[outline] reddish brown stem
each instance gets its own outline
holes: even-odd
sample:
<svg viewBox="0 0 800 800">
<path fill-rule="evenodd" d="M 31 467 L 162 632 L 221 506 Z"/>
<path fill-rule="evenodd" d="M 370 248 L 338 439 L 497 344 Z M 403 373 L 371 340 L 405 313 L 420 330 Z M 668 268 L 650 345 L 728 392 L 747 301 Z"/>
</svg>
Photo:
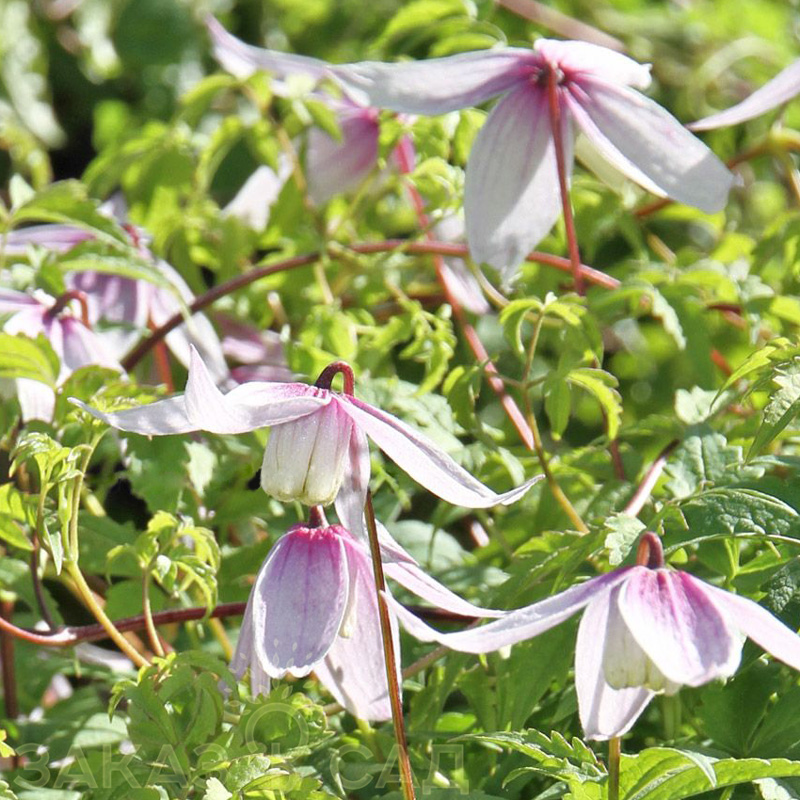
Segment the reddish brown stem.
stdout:
<svg viewBox="0 0 800 800">
<path fill-rule="evenodd" d="M 169 356 L 165 342 L 162 338 L 154 346 L 154 358 L 159 377 L 169 393 L 174 393 L 175 389 L 169 362 Z M 148 320 L 148 326 L 151 332 L 157 329 L 152 320 Z"/>
<path fill-rule="evenodd" d="M 470 323 L 460 303 L 452 293 L 444 275 L 444 262 L 441 254 L 434 254 L 433 259 L 438 281 L 469 346 L 478 362 L 483 364 L 490 387 L 499 399 L 506 414 L 528 450 L 533 450 L 533 435 L 525 418 L 515 401 L 508 393 L 496 367 L 490 358 L 474 327 Z M 421 227 L 427 229 L 429 222 L 422 198 L 415 186 L 409 181 L 406 186 Z M 408 174 L 414 169 L 410 148 L 402 143 L 396 148 L 401 171 Z M 433 238 L 430 232 L 426 231 L 425 236 L 429 243 Z"/>
<path fill-rule="evenodd" d="M 2 662 L 2 680 L 5 715 L 9 720 L 15 720 L 19 715 L 19 707 L 17 691 L 14 650 L 14 637 L 3 630 L 0 634 L 0 658 Z M 0 605 L 0 616 L 10 624 L 13 617 L 14 605 L 13 600 L 1 600 Z M 12 758 L 12 766 L 17 769 L 20 765 L 20 758 L 15 754 Z"/>
<path fill-rule="evenodd" d="M 252 270 L 218 285 L 198 296 L 188 307 L 189 313 L 195 313 L 211 305 L 217 300 L 268 276 L 310 265 L 319 260 L 324 254 L 318 252 L 290 258 L 272 265 Z M 426 242 L 410 242 L 406 240 L 387 240 L 380 242 L 351 244 L 346 247 L 351 251 L 364 254 L 384 253 L 401 250 L 414 254 L 447 255 L 463 258 L 467 257 L 468 251 L 466 245 L 449 244 L 436 241 Z M 185 321 L 182 313 L 177 313 L 135 347 L 120 363 L 128 372 L 166 335 Z M 569 260 L 535 251 L 527 257 L 528 261 L 541 263 L 564 272 L 572 272 Z M 619 288 L 620 281 L 582 264 L 582 274 L 588 281 L 608 289 Z"/>
<path fill-rule="evenodd" d="M 643 566 L 653 569 L 663 568 L 665 564 L 664 559 L 663 547 L 658 536 L 652 532 L 647 531 L 641 536 L 637 550 L 636 561 L 636 566 Z"/>
<path fill-rule="evenodd" d="M 648 470 L 639 486 L 624 509 L 623 513 L 632 517 L 637 517 L 650 496 L 655 485 L 663 470 L 669 456 L 679 443 L 677 439 L 670 442 L 659 454 Z"/>
<path fill-rule="evenodd" d="M 555 151 L 559 184 L 569 257 L 574 278 L 576 292 L 581 295 L 585 294 L 585 285 L 569 193 L 564 145 L 564 135 L 561 110 L 558 94 L 559 73 L 555 68 L 549 68 L 547 74 L 548 101 L 550 113 L 550 122 Z"/>
</svg>

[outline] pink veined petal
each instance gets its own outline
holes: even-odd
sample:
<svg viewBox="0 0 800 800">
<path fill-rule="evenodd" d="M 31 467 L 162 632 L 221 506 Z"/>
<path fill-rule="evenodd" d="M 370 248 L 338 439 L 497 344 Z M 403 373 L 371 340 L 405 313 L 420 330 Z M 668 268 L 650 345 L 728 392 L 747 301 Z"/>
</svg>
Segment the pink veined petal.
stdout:
<svg viewBox="0 0 800 800">
<path fill-rule="evenodd" d="M 775 658 L 800 671 L 800 636 L 756 602 L 693 579 L 700 591 L 707 595 L 717 608 L 722 610 L 732 626 L 737 628 Z"/>
<path fill-rule="evenodd" d="M 643 687 L 634 687 L 615 689 L 608 685 L 604 676 L 603 663 L 603 642 L 607 628 L 609 612 L 609 595 L 613 592 L 605 592 L 595 596 L 585 609 L 578 629 L 575 660 L 575 680 L 580 718 L 586 738 L 596 740 L 605 740 L 622 735 L 630 730 L 655 693 Z"/>
<path fill-rule="evenodd" d="M 495 618 L 504 616 L 507 612 L 502 610 L 488 609 L 478 606 L 460 597 L 423 570 L 416 561 L 391 535 L 382 523 L 377 522 L 381 554 L 385 574 L 410 591 L 438 608 L 466 617 Z"/>
<path fill-rule="evenodd" d="M 0 289 L 0 314 L 14 313 L 31 307 L 44 308 L 40 302 L 34 297 L 25 293 L 9 289 Z"/>
<path fill-rule="evenodd" d="M 71 287 L 85 293 L 91 322 L 96 323 L 100 320 L 129 325 L 141 331 L 146 325 L 148 313 L 147 302 L 148 287 L 143 281 L 133 280 L 114 275 L 90 271 L 81 271 L 69 275 L 68 282 Z"/>
<path fill-rule="evenodd" d="M 288 384 L 264 382 L 254 382 L 235 387 L 230 393 L 224 394 L 216 387 L 203 361 L 196 350 L 191 347 L 192 356 L 185 396 L 186 410 L 192 425 L 191 430 L 205 430 L 215 433 L 240 433 L 263 427 L 289 422 L 309 414 L 328 404 L 330 397 L 302 384 Z"/>
<path fill-rule="evenodd" d="M 17 378 L 15 383 L 23 421 L 27 422 L 35 419 L 48 422 L 52 420 L 55 406 L 55 394 L 52 388 L 46 384 L 33 379 Z"/>
<path fill-rule="evenodd" d="M 345 547 L 351 578 L 350 591 L 355 593 L 353 625 L 349 637 L 338 635 L 325 658 L 315 669 L 316 676 L 340 704 L 361 719 L 379 721 L 391 719 L 391 713 L 374 579 L 369 558 L 361 547 L 345 540 Z M 400 656 L 400 644 L 397 623 L 392 618 L 391 623 L 394 648 L 399 668 Z"/>
<path fill-rule="evenodd" d="M 581 105 L 596 127 L 583 130 L 599 150 L 608 149 L 609 144 L 622 155 L 615 165 L 624 172 L 625 162 L 633 164 L 637 171 L 628 174 L 634 181 L 642 173 L 665 194 L 680 202 L 695 206 L 707 213 L 714 213 L 723 209 L 734 178 L 728 169 L 707 147 L 658 104 L 630 88 L 584 77 L 569 87 L 574 100 Z"/>
<path fill-rule="evenodd" d="M 348 599 L 348 565 L 342 540 L 329 529 L 299 529 L 295 528 L 282 537 L 275 545 L 260 571 L 253 587 L 253 628 L 255 645 L 262 668 L 272 677 L 277 678 L 288 673 L 296 677 L 308 674 L 330 649 L 340 629 Z"/>
<path fill-rule="evenodd" d="M 582 104 L 578 102 L 571 92 L 566 92 L 565 96 L 567 104 L 578 128 L 583 133 L 576 140 L 576 154 L 583 164 L 613 188 L 619 191 L 620 185 L 625 185 L 626 178 L 633 181 L 649 192 L 659 197 L 665 196 L 665 191 L 627 158 L 608 140 L 585 110 Z"/>
<path fill-rule="evenodd" d="M 453 504 L 471 508 L 486 508 L 501 504 L 510 504 L 524 495 L 543 476 L 538 476 L 508 492 L 497 494 L 473 477 L 430 440 L 398 419 L 354 397 L 343 396 L 339 399 L 345 411 L 364 432 L 399 466 L 415 480 L 439 497 Z"/>
<path fill-rule="evenodd" d="M 94 238 L 89 231 L 74 226 L 57 224 L 42 224 L 11 231 L 6 236 L 4 247 L 4 252 L 8 255 L 24 255 L 30 246 L 40 246 L 56 252 L 66 252 L 79 243 Z"/>
<path fill-rule="evenodd" d="M 651 84 L 650 64 L 641 64 L 622 54 L 605 47 L 581 41 L 564 41 L 548 39 L 539 39 L 534 44 L 534 50 L 540 53 L 550 65 L 561 69 L 567 78 L 574 78 L 584 74 L 592 75 L 610 82 L 624 84 L 640 89 L 645 89 Z"/>
<path fill-rule="evenodd" d="M 686 573 L 637 567 L 621 589 L 618 600 L 619 610 L 631 634 L 642 649 L 668 680 L 678 684 L 698 686 L 717 678 L 728 677 L 734 673 L 739 664 L 743 640 L 727 618 L 693 578 Z"/>
<path fill-rule="evenodd" d="M 251 590 L 246 606 L 235 650 L 230 662 L 230 669 L 237 678 L 241 680 L 249 667 L 251 671 L 251 692 L 254 697 L 261 693 L 265 694 L 269 693 L 269 677 L 263 672 L 258 661 L 254 642 L 252 610 L 254 594 Z M 264 686 L 263 678 L 266 678 L 266 686 Z"/>
<path fill-rule="evenodd" d="M 467 629 L 454 633 L 442 633 L 429 626 L 395 601 L 390 599 L 391 608 L 406 629 L 415 637 L 426 642 L 436 641 L 454 650 L 472 653 L 486 653 L 531 638 L 556 626 L 585 607 L 597 594 L 611 588 L 627 578 L 630 568 L 622 568 L 597 577 L 526 607 L 507 612 L 503 617 L 480 627 Z"/>
<path fill-rule="evenodd" d="M 800 59 L 795 61 L 740 103 L 718 113 L 711 115 L 689 125 L 689 129 L 700 131 L 738 124 L 763 114 L 792 99 L 800 92 Z"/>
<path fill-rule="evenodd" d="M 343 481 L 335 501 L 335 509 L 342 525 L 361 542 L 367 543 L 367 534 L 364 521 L 364 509 L 371 470 L 368 442 L 366 436 L 356 425 L 352 425 L 348 453 L 348 466 L 345 470 Z"/>
<path fill-rule="evenodd" d="M 465 53 L 448 57 L 401 63 L 363 62 L 332 67 L 331 70 L 363 104 L 411 114 L 437 115 L 479 104 L 522 83 L 539 62 L 539 56 L 530 50 L 521 48 L 504 48 Z"/>
<path fill-rule="evenodd" d="M 228 32 L 213 16 L 209 15 L 205 21 L 211 38 L 214 57 L 226 71 L 239 78 L 246 78 L 260 70 L 267 71 L 280 78 L 295 74 L 304 74 L 316 79 L 322 78 L 327 73 L 328 65 L 323 61 L 305 56 L 283 53 L 253 46 L 246 44 Z"/>
<path fill-rule="evenodd" d="M 306 167 L 309 194 L 315 205 L 323 205 L 335 195 L 357 187 L 377 164 L 379 128 L 376 113 L 371 109 L 358 109 L 355 113 L 351 112 L 339 117 L 341 141 L 337 141 L 321 130 L 313 128 L 309 131 Z"/>
<path fill-rule="evenodd" d="M 115 412 L 102 412 L 73 397 L 68 398 L 70 402 L 114 428 L 147 436 L 181 434 L 197 430 L 196 426 L 191 422 L 187 413 L 183 394 L 148 404 Z"/>
<path fill-rule="evenodd" d="M 90 330 L 78 319 L 63 316 L 60 321 L 63 339 L 63 360 L 62 367 L 71 372 L 81 367 L 93 364 L 124 372 L 123 368 L 107 348 L 104 342 L 94 332 Z"/>
<path fill-rule="evenodd" d="M 265 165 L 259 166 L 245 182 L 234 197 L 223 210 L 223 215 L 236 217 L 255 231 L 259 232 L 264 230 L 269 219 L 271 208 L 279 196 L 287 179 L 291 173 L 291 165 L 288 159 L 282 158 L 279 163 L 279 168 L 277 173 L 270 167 Z"/>
<path fill-rule="evenodd" d="M 500 270 L 506 283 L 527 255 L 549 231 L 561 213 L 558 175 L 546 92 L 534 85 L 524 85 L 506 96 L 495 107 L 475 140 L 467 167 L 464 202 L 467 238 L 471 255 L 476 262 L 485 262 Z M 572 168 L 572 135 L 569 129 L 568 115 L 564 115 L 565 162 L 570 173 Z"/>
</svg>

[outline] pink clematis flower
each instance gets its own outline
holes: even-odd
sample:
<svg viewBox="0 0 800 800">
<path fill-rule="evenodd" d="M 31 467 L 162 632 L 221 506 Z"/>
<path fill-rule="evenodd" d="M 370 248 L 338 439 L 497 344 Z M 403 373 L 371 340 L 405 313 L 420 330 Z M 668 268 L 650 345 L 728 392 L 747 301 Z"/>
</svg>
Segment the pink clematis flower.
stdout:
<svg viewBox="0 0 800 800">
<path fill-rule="evenodd" d="M 338 516 L 345 528 L 362 535 L 362 515 L 371 471 L 367 436 L 406 473 L 437 496 L 453 504 L 477 509 L 513 503 L 542 477 L 538 476 L 513 489 L 499 495 L 481 483 L 426 437 L 398 419 L 350 395 L 331 390 L 331 378 L 341 369 L 352 382 L 352 373 L 346 365 L 336 364 L 325 370 L 316 385 L 255 381 L 239 385 L 225 395 L 217 389 L 199 355 L 193 352 L 185 394 L 123 411 L 104 413 L 75 400 L 80 407 L 118 429 L 146 435 L 177 434 L 200 430 L 223 434 L 240 433 L 268 426 L 272 426 L 261 470 L 261 486 L 268 494 L 282 501 L 296 500 L 311 506 L 335 503 Z"/>
<path fill-rule="evenodd" d="M 259 571 L 249 597 L 236 650 L 230 666 L 240 679 L 249 667 L 252 694 L 268 693 L 271 678 L 280 678 L 287 674 L 300 678 L 313 671 L 338 702 L 359 718 L 380 721 L 391 718 L 376 591 L 370 556 L 367 547 L 340 525 L 328 526 L 323 517 L 317 526 L 296 525 L 277 541 Z M 436 606 L 456 614 L 483 617 L 500 616 L 503 612 L 479 608 L 464 600 L 426 574 L 407 553 L 395 543 L 382 545 L 384 569 L 388 576 Z M 396 622 L 391 621 L 397 655 L 400 651 Z"/>
<path fill-rule="evenodd" d="M 800 59 L 795 61 L 760 88 L 739 103 L 723 111 L 711 115 L 689 125 L 690 130 L 702 131 L 734 125 L 757 117 L 787 102 L 800 94 Z"/>
<path fill-rule="evenodd" d="M 653 533 L 645 533 L 639 548 L 646 556 L 646 565 L 620 568 L 509 614 L 480 628 L 445 634 L 436 631 L 388 597 L 389 605 L 410 633 L 424 641 L 437 641 L 459 651 L 477 653 L 488 652 L 536 636 L 584 609 L 576 640 L 575 676 L 580 718 L 587 738 L 601 740 L 619 736 L 628 731 L 656 693 L 675 694 L 683 685 L 696 687 L 717 679 L 730 677 L 737 670 L 745 637 L 749 637 L 777 659 L 800 671 L 800 637 L 757 603 L 714 587 L 686 573 L 665 568 L 660 540 Z"/>
<path fill-rule="evenodd" d="M 332 67 L 335 76 L 362 102 L 404 113 L 437 115 L 482 103 L 496 96 L 501 96 L 475 141 L 467 169 L 464 203 L 468 243 L 475 261 L 491 263 L 508 281 L 524 257 L 546 235 L 561 213 L 556 157 L 552 131 L 548 89 L 550 75 L 555 74 L 567 171 L 571 172 L 573 139 L 576 128 L 601 155 L 617 169 L 649 191 L 716 213 L 724 207 L 733 176 L 709 149 L 658 104 L 636 91 L 650 85 L 649 67 L 606 48 L 582 42 L 539 39 L 532 50 L 517 48 L 494 49 L 423 61 L 391 64 L 368 62 Z"/>
<path fill-rule="evenodd" d="M 316 93 L 315 97 L 329 106 L 335 114 L 342 138 L 337 140 L 314 126 L 309 130 L 306 154 L 306 177 L 309 195 L 315 205 L 323 205 L 335 195 L 356 188 L 377 164 L 379 134 L 378 111 L 355 101 L 345 94 L 338 99 L 324 93 Z M 279 95 L 286 92 L 286 80 L 292 76 L 304 76 L 314 82 L 334 77 L 325 61 L 251 46 L 232 36 L 215 18 L 208 16 L 206 20 L 215 58 L 226 71 L 239 78 L 246 78 L 260 70 L 268 72 L 274 77 L 273 88 Z M 259 172 L 256 183 L 242 187 L 250 189 L 234 206 L 234 211 L 256 222 L 267 221 L 262 209 L 267 200 L 259 201 L 253 193 L 254 187 L 265 188 L 276 198 L 275 181 L 287 178 L 291 171 L 282 164 L 277 174 L 272 170 Z"/>
<path fill-rule="evenodd" d="M 58 383 L 62 383 L 73 371 L 81 367 L 94 364 L 123 372 L 124 370 L 102 340 L 92 331 L 85 316 L 85 301 L 78 292 L 68 292 L 58 300 L 39 290 L 30 295 L 10 289 L 0 289 L 0 315 L 10 315 L 2 327 L 3 331 L 12 335 L 20 334 L 33 338 L 43 334 L 60 360 Z M 39 419 L 47 421 L 52 419 L 55 402 L 55 392 L 46 384 L 32 379 L 20 378 L 16 382 L 18 400 L 21 407 L 23 420 Z M 74 313 L 72 304 L 83 301 L 84 319 Z"/>
<path fill-rule="evenodd" d="M 147 246 L 149 236 L 141 229 L 125 224 L 126 229 L 143 259 L 148 260 L 172 288 L 167 288 L 142 280 L 88 270 L 67 274 L 68 287 L 83 293 L 87 306 L 87 320 L 107 350 L 121 360 L 147 329 L 148 325 L 159 326 L 194 300 L 193 292 L 177 271 L 165 261 L 154 256 Z M 181 363 L 188 367 L 191 344 L 199 349 L 217 382 L 225 382 L 229 374 L 219 340 L 209 320 L 202 314 L 196 314 L 165 336 L 166 344 Z M 64 254 L 79 244 L 94 239 L 92 232 L 76 226 L 57 224 L 43 224 L 11 231 L 6 235 L 4 251 L 10 255 L 24 255 L 32 245 L 58 252 Z M 124 202 L 115 199 L 100 207 L 103 211 L 120 219 L 124 218 Z"/>
</svg>

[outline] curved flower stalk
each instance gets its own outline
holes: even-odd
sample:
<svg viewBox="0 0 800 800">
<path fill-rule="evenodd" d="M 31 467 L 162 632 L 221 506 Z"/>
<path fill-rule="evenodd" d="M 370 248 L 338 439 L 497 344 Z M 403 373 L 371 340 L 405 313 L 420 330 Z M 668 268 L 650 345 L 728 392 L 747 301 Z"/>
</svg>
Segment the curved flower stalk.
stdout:
<svg viewBox="0 0 800 800">
<path fill-rule="evenodd" d="M 314 97 L 328 105 L 335 114 L 341 135 L 340 141 L 313 126 L 308 133 L 305 175 L 311 200 L 315 205 L 322 206 L 335 195 L 356 188 L 377 164 L 379 131 L 378 110 L 357 102 L 345 94 L 340 99 L 318 91 Z M 273 51 L 248 45 L 233 36 L 215 18 L 208 16 L 206 21 L 215 58 L 226 71 L 239 78 L 246 78 L 260 70 L 268 71 L 274 79 L 273 88 L 279 95 L 287 92 L 286 81 L 293 76 L 304 76 L 315 83 L 325 78 L 334 78 L 328 64 L 318 59 Z M 260 199 L 249 191 L 248 181 L 242 188 L 248 203 L 244 210 L 245 199 L 240 199 L 234 209 L 256 222 L 268 219 L 268 197 Z M 257 180 L 257 187 L 271 189 L 275 200 L 274 180 L 287 179 L 292 171 L 282 164 L 277 174 L 270 169 L 271 175 L 261 170 Z"/>
<path fill-rule="evenodd" d="M 0 289 L 0 315 L 11 315 L 2 327 L 3 331 L 12 335 L 20 334 L 33 338 L 43 334 L 60 360 L 60 371 L 57 381 L 60 385 L 74 370 L 87 365 L 99 365 L 121 372 L 125 372 L 104 341 L 91 330 L 85 315 L 86 307 L 84 298 L 77 292 L 68 292 L 59 298 L 54 298 L 39 289 L 30 294 L 8 289 Z M 46 384 L 32 379 L 20 378 L 15 380 L 23 421 L 38 419 L 48 421 L 52 419 L 55 402 L 55 394 L 52 388 Z M 74 303 L 83 303 L 83 319 L 74 313 L 73 307 Z"/>
<path fill-rule="evenodd" d="M 741 102 L 723 111 L 711 115 L 688 125 L 691 130 L 700 131 L 735 125 L 761 115 L 787 102 L 800 94 L 800 59 L 798 59 Z"/>
<path fill-rule="evenodd" d="M 571 173 L 573 134 L 577 127 L 596 150 L 618 170 L 650 192 L 716 213 L 724 207 L 733 176 L 709 149 L 658 104 L 638 92 L 650 84 L 649 68 L 613 51 L 589 43 L 539 39 L 532 50 L 517 48 L 495 49 L 424 61 L 392 64 L 368 62 L 331 67 L 336 77 L 365 103 L 406 113 L 436 115 L 482 103 L 501 95 L 475 141 L 467 168 L 464 202 L 468 245 L 475 260 L 493 265 L 509 281 L 521 261 L 549 231 L 561 212 L 556 151 L 548 92 L 551 75 L 555 76 L 557 106 L 567 173 Z"/>
<path fill-rule="evenodd" d="M 316 508 L 317 525 L 294 525 L 273 547 L 259 571 L 249 597 L 237 646 L 230 667 L 240 679 L 249 667 L 253 695 L 269 692 L 270 678 L 280 678 L 287 674 L 300 678 L 313 671 L 339 703 L 360 719 L 383 721 L 391 717 L 375 583 L 368 548 L 341 525 L 329 526 Z M 483 617 L 499 616 L 502 612 L 479 608 L 457 596 L 429 576 L 397 545 L 382 548 L 385 572 L 402 585 L 437 606 L 456 614 Z M 391 622 L 395 653 L 399 655 L 399 639 L 396 622 Z"/>
<path fill-rule="evenodd" d="M 575 677 L 581 722 L 587 738 L 601 740 L 617 737 L 628 731 L 656 693 L 675 694 L 683 685 L 693 687 L 730 676 L 737 670 L 745 637 L 749 637 L 779 660 L 800 671 L 800 637 L 754 601 L 723 591 L 688 574 L 665 568 L 660 540 L 652 533 L 644 534 L 640 543 L 641 565 L 620 568 L 504 616 L 480 628 L 447 634 L 439 633 L 388 597 L 391 608 L 411 634 L 424 641 L 436 641 L 457 650 L 475 653 L 488 652 L 536 636 L 584 609 L 576 644 Z"/>
<path fill-rule="evenodd" d="M 240 433 L 272 425 L 261 471 L 261 486 L 269 494 L 283 501 L 297 500 L 308 505 L 327 505 L 334 501 L 341 523 L 352 532 L 363 533 L 363 512 L 370 473 L 367 436 L 406 473 L 437 496 L 453 504 L 477 509 L 513 503 L 542 477 L 538 476 L 507 492 L 498 495 L 467 472 L 433 442 L 397 418 L 348 394 L 331 390 L 330 381 L 344 365 L 336 364 L 326 369 L 315 387 L 300 383 L 247 382 L 224 394 L 216 387 L 199 355 L 193 351 L 185 394 L 119 412 L 104 413 L 73 399 L 80 407 L 118 429 L 146 435 L 174 434 L 202 430 L 214 433 Z"/>
<path fill-rule="evenodd" d="M 67 274 L 69 288 L 82 292 L 86 299 L 89 323 L 116 359 L 121 360 L 147 329 L 149 323 L 157 328 L 195 299 L 192 291 L 177 271 L 166 262 L 155 257 L 147 246 L 148 236 L 143 230 L 124 224 L 139 252 L 170 284 L 170 289 L 149 282 L 90 270 Z M 196 314 L 165 337 L 167 345 L 179 361 L 188 367 L 190 358 L 190 345 L 194 345 L 201 352 L 217 382 L 225 382 L 229 374 L 218 337 L 207 317 Z M 80 243 L 95 239 L 91 232 L 77 226 L 57 224 L 42 224 L 11 231 L 6 236 L 5 252 L 10 255 L 24 255 L 31 246 L 39 246 L 61 254 L 67 252 Z M 119 201 L 103 204 L 101 210 L 123 219 L 125 211 Z"/>
</svg>

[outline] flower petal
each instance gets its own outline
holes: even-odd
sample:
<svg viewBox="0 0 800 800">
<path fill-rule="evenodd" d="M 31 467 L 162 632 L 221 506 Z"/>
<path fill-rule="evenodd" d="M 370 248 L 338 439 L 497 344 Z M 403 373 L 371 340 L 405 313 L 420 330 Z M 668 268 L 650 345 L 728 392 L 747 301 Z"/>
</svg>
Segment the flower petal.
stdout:
<svg viewBox="0 0 800 800">
<path fill-rule="evenodd" d="M 265 165 L 259 166 L 245 182 L 234 197 L 223 210 L 223 215 L 235 217 L 257 232 L 263 231 L 268 222 L 272 205 L 277 200 L 284 185 L 291 172 L 291 165 L 288 159 L 284 158 L 279 161 L 279 168 L 277 173 L 270 167 Z"/>
<path fill-rule="evenodd" d="M 511 88 L 524 80 L 539 59 L 531 50 L 519 48 L 505 48 L 465 53 L 448 57 L 401 63 L 363 62 L 332 67 L 331 71 L 366 105 L 414 114 L 436 115 L 479 104 Z"/>
<path fill-rule="evenodd" d="M 647 88 L 651 82 L 650 65 L 637 62 L 627 56 L 602 46 L 580 41 L 564 41 L 548 39 L 538 39 L 534 44 L 534 50 L 540 53 L 550 65 L 557 67 L 570 79 L 577 79 L 584 73 L 610 82 L 625 84 L 641 89 Z"/>
<path fill-rule="evenodd" d="M 34 297 L 25 293 L 9 289 L 0 289 L 0 314 L 14 313 L 32 307 L 40 308 L 44 311 L 45 307 Z"/>
<path fill-rule="evenodd" d="M 761 115 L 792 99 L 800 93 L 800 59 L 795 61 L 740 103 L 718 113 L 711 115 L 689 125 L 689 129 L 700 131 L 734 125 Z"/>
<path fill-rule="evenodd" d="M 800 671 L 800 638 L 795 631 L 785 625 L 771 613 L 755 602 L 747 598 L 729 593 L 721 589 L 702 583 L 699 587 L 726 616 L 730 615 L 731 623 L 774 657 L 795 669 Z"/>
<path fill-rule="evenodd" d="M 73 397 L 68 398 L 70 402 L 116 429 L 148 436 L 161 435 L 180 434 L 198 430 L 190 420 L 187 413 L 183 394 L 149 404 L 115 412 L 102 412 Z"/>
<path fill-rule="evenodd" d="M 457 595 L 423 570 L 413 558 L 390 534 L 381 523 L 377 523 L 381 544 L 381 555 L 385 574 L 413 593 L 440 609 L 463 616 L 484 618 L 504 616 L 507 612 L 493 609 L 487 609 L 473 604 Z"/>
<path fill-rule="evenodd" d="M 697 687 L 716 678 L 727 677 L 734 673 L 739 664 L 743 640 L 703 589 L 700 583 L 686 573 L 640 567 L 633 572 L 620 592 L 618 602 L 620 614 L 635 640 L 666 678 L 675 683 Z"/>
<path fill-rule="evenodd" d="M 320 529 L 295 528 L 282 537 L 274 546 L 258 575 L 253 588 L 253 625 L 255 646 L 262 667 L 271 677 L 278 678 L 288 673 L 296 677 L 308 674 L 330 649 L 340 629 L 348 598 L 348 567 L 342 540 L 328 528 Z"/>
<path fill-rule="evenodd" d="M 345 396 L 338 398 L 346 412 L 365 433 L 396 463 L 415 480 L 439 497 L 453 504 L 471 508 L 486 508 L 501 504 L 506 505 L 522 497 L 542 476 L 538 476 L 526 482 L 521 486 L 502 494 L 497 494 L 473 477 L 430 440 L 398 419 L 354 397 Z"/>
<path fill-rule="evenodd" d="M 549 231 L 561 213 L 558 175 L 546 93 L 532 85 L 525 85 L 503 98 L 492 111 L 474 143 L 467 167 L 464 202 L 467 238 L 471 254 L 476 262 L 486 262 L 501 271 L 506 282 L 527 255 Z M 565 129 L 565 158 L 568 171 L 572 168 L 572 134 Z"/>
<path fill-rule="evenodd" d="M 103 341 L 94 332 L 89 329 L 78 319 L 63 316 L 59 321 L 62 332 L 63 350 L 62 367 L 71 372 L 81 367 L 94 364 L 123 372 L 123 368 L 106 347 Z"/>
<path fill-rule="evenodd" d="M 734 177 L 721 161 L 698 139 L 683 127 L 680 122 L 658 104 L 632 89 L 593 79 L 584 78 L 569 85 L 573 99 L 580 104 L 594 123 L 594 128 L 584 128 L 584 132 L 600 151 L 613 147 L 623 156 L 615 161 L 616 166 L 636 181 L 642 173 L 665 194 L 680 202 L 695 206 L 708 213 L 716 213 L 724 208 Z M 637 169 L 626 172 L 625 163 L 631 163 Z"/>
<path fill-rule="evenodd" d="M 18 400 L 20 407 L 23 421 L 27 422 L 34 419 L 48 422 L 52 420 L 55 407 L 56 396 L 53 389 L 45 383 L 32 379 L 18 378 L 15 382 Z"/>
<path fill-rule="evenodd" d="M 314 669 L 317 677 L 340 704 L 361 719 L 379 721 L 391 719 L 391 713 L 374 579 L 369 557 L 357 543 L 344 540 L 351 580 L 350 591 L 355 593 L 354 608 L 354 623 L 349 637 L 338 636 L 323 662 Z M 400 645 L 397 623 L 391 619 L 394 647 L 399 669 Z"/>
<path fill-rule="evenodd" d="M 379 125 L 374 110 L 358 108 L 356 113 L 348 113 L 338 118 L 342 140 L 336 141 L 326 133 L 316 128 L 309 130 L 306 164 L 306 171 L 309 194 L 315 205 L 322 206 L 335 195 L 357 187 L 376 165 L 378 154 Z"/>
<path fill-rule="evenodd" d="M 436 641 L 458 651 L 474 653 L 489 652 L 533 637 L 554 627 L 579 611 L 590 602 L 597 593 L 611 588 L 627 578 L 630 568 L 621 568 L 593 579 L 523 608 L 508 612 L 504 617 L 477 628 L 472 628 L 453 633 L 442 633 L 435 630 L 390 598 L 390 606 L 405 628 L 418 639 L 427 642 Z"/>
<path fill-rule="evenodd" d="M 230 393 L 224 394 L 216 387 L 202 359 L 192 346 L 190 367 L 185 396 L 186 410 L 194 430 L 204 430 L 215 433 L 240 433 L 263 427 L 289 422 L 312 413 L 330 402 L 330 393 L 319 393 L 309 386 L 291 383 L 252 382 L 235 387 Z"/>
<path fill-rule="evenodd" d="M 211 40 L 214 57 L 226 71 L 239 78 L 245 78 L 262 69 L 280 78 L 295 74 L 307 75 L 315 79 L 321 79 L 326 73 L 328 66 L 325 62 L 311 57 L 284 53 L 256 47 L 246 44 L 228 32 L 213 16 L 209 15 L 205 21 Z"/>
<path fill-rule="evenodd" d="M 40 246 L 56 252 L 66 252 L 79 243 L 94 238 L 90 231 L 74 226 L 59 224 L 42 224 L 11 231 L 7 234 L 3 248 L 6 255 L 24 255 L 30 246 Z"/>
<path fill-rule="evenodd" d="M 270 690 L 270 678 L 263 670 L 258 660 L 257 653 L 254 643 L 252 610 L 254 594 L 251 590 L 246 606 L 235 650 L 230 662 L 230 669 L 237 678 L 241 680 L 249 667 L 250 675 L 251 694 L 254 698 L 260 694 L 267 695 Z"/>
<path fill-rule="evenodd" d="M 342 484 L 335 500 L 335 509 L 342 525 L 361 542 L 367 543 L 367 535 L 364 520 L 364 509 L 371 471 L 369 449 L 366 435 L 354 424 L 351 429 L 348 453 L 348 467 L 345 471 Z"/>
<path fill-rule="evenodd" d="M 580 718 L 586 738 L 596 740 L 605 740 L 622 735 L 629 730 L 654 695 L 652 691 L 642 687 L 615 689 L 608 685 L 604 676 L 602 641 L 608 626 L 609 597 L 615 590 L 596 595 L 585 609 L 578 630 L 575 660 L 575 680 Z"/>
</svg>

